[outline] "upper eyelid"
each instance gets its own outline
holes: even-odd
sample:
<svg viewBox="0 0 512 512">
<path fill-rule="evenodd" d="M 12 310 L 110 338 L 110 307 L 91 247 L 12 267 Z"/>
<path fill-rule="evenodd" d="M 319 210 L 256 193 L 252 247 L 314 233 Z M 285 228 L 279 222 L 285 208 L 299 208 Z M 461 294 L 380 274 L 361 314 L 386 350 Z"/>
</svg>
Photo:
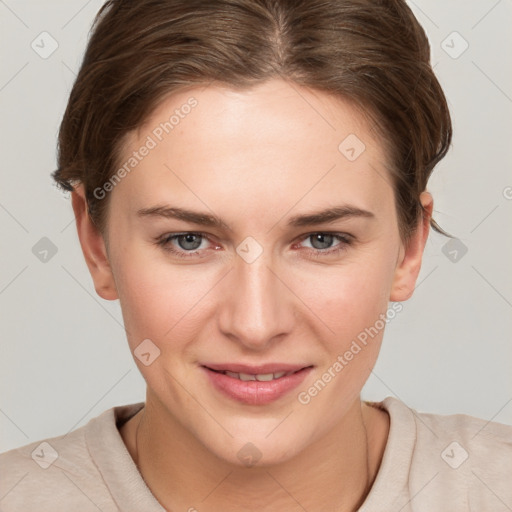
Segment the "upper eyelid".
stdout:
<svg viewBox="0 0 512 512">
<path fill-rule="evenodd" d="M 296 238 L 306 237 L 315 234 L 326 234 L 344 236 L 350 237 L 354 236 L 349 233 L 329 230 L 312 230 L 314 231 L 307 232 L 297 236 Z M 162 239 L 167 237 L 185 235 L 189 234 L 200 235 L 206 238 L 215 237 L 215 236 L 205 232 L 200 231 L 196 231 L 190 230 L 192 231 L 187 231 L 169 232 L 162 235 Z"/>
</svg>

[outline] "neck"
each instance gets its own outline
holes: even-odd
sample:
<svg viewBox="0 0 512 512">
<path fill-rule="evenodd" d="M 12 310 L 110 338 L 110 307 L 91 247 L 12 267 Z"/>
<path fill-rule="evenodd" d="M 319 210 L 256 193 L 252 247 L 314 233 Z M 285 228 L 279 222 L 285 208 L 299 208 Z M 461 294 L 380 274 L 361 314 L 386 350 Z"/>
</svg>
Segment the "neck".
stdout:
<svg viewBox="0 0 512 512">
<path fill-rule="evenodd" d="M 222 510 L 228 512 L 254 508 L 262 512 L 279 510 L 288 511 L 305 509 L 309 512 L 324 510 L 353 511 L 360 507 L 368 493 L 377 473 L 386 443 L 389 427 L 388 413 L 361 403 L 359 397 L 349 409 L 343 420 L 323 437 L 286 462 L 266 467 L 241 467 L 230 464 L 214 455 L 175 419 L 159 410 L 155 403 L 147 400 L 146 406 L 120 429 L 124 441 L 146 483 L 158 501 L 168 510 L 186 510 L 206 512 Z"/>
</svg>

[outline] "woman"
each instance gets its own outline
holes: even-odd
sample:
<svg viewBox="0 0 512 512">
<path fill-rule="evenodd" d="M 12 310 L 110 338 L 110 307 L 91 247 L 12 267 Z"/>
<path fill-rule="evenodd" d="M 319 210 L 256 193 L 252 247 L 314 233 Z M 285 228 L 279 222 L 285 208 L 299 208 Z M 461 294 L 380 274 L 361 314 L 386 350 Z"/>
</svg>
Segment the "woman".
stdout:
<svg viewBox="0 0 512 512">
<path fill-rule="evenodd" d="M 134 2 L 112 0 L 101 9 L 61 125 L 56 182 L 71 192 L 79 240 L 98 295 L 107 300 L 120 300 L 129 346 L 147 385 L 146 402 L 112 408 L 72 433 L 7 452 L 1 456 L 3 510 L 60 510 L 317 511 L 508 510 L 512 505 L 508 476 L 512 467 L 512 427 L 467 416 L 419 414 L 394 397 L 375 403 L 361 401 L 360 393 L 377 359 L 385 327 L 413 292 L 430 226 L 443 233 L 432 218 L 433 199 L 426 189 L 430 174 L 449 149 L 452 132 L 447 102 L 430 65 L 428 40 L 407 5 L 401 1 L 153 0 Z"/>
</svg>

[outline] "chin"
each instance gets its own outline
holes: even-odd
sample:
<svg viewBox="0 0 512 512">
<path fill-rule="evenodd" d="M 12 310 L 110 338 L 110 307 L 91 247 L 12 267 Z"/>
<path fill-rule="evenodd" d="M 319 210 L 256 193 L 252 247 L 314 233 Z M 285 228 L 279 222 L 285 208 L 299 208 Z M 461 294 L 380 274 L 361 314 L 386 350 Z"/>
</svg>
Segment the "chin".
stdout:
<svg viewBox="0 0 512 512">
<path fill-rule="evenodd" d="M 269 428 L 269 422 L 264 421 L 262 425 L 257 425 L 258 421 L 253 418 L 248 425 L 245 421 L 243 426 L 238 425 L 237 429 L 226 424 L 226 428 L 234 437 L 227 435 L 221 436 L 212 436 L 210 431 L 207 439 L 203 438 L 202 442 L 213 455 L 229 464 L 241 468 L 245 467 L 250 468 L 271 466 L 286 462 L 294 457 L 309 444 L 304 426 L 301 424 L 300 435 L 295 426 L 292 430 L 284 428 L 280 431 L 277 427 L 282 419 L 273 419 Z"/>
<path fill-rule="evenodd" d="M 289 446 L 284 446 L 280 441 L 274 442 L 242 441 L 238 440 L 233 443 L 232 447 L 228 450 L 225 445 L 216 447 L 215 455 L 229 464 L 241 468 L 259 468 L 270 467 L 290 460 L 295 454 L 296 446 L 293 446 L 293 441 L 291 441 Z"/>
</svg>

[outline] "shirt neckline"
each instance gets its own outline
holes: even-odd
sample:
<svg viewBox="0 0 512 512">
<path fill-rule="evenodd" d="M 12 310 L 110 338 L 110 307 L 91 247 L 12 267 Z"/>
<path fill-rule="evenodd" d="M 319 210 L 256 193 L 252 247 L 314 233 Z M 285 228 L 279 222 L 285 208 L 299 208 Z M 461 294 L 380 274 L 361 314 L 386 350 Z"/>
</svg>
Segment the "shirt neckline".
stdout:
<svg viewBox="0 0 512 512">
<path fill-rule="evenodd" d="M 119 431 L 119 427 L 140 411 L 145 405 L 144 401 L 111 408 L 89 422 L 85 430 L 85 438 L 88 450 L 117 506 L 124 511 L 139 511 L 142 506 L 146 512 L 166 512 L 150 490 L 130 455 Z M 367 405 L 387 411 L 390 418 L 388 437 L 379 469 L 372 486 L 365 500 L 358 510 L 360 512 L 391 509 L 398 504 L 403 505 L 404 490 L 406 491 L 412 456 L 416 439 L 416 426 L 412 410 L 395 397 L 390 396 L 379 402 L 364 401 Z"/>
<path fill-rule="evenodd" d="M 118 429 L 117 425 L 127 421 L 144 407 L 144 401 L 132 404 L 114 407 L 106 411 L 98 417 L 91 420 L 87 426 L 85 436 L 87 447 L 113 499 L 120 510 L 125 511 L 166 512 L 147 486 L 142 476 L 130 455 Z"/>
<path fill-rule="evenodd" d="M 407 489 L 414 448 L 416 441 L 416 425 L 413 413 L 407 405 L 395 397 L 390 396 L 379 402 L 364 401 L 369 405 L 387 411 L 390 419 L 388 437 L 379 469 L 369 492 L 358 512 L 372 512 L 376 510 L 401 510 L 404 505 L 404 496 L 408 496 Z"/>
</svg>

